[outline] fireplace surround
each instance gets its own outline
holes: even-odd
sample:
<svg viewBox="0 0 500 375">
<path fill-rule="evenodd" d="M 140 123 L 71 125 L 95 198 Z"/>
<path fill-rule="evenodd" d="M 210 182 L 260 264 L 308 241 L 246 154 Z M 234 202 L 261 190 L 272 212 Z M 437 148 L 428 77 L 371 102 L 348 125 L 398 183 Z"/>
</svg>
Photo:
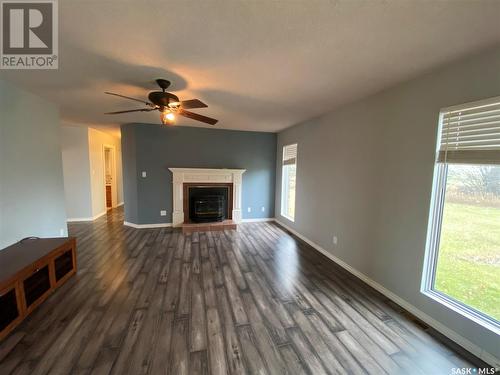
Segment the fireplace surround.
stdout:
<svg viewBox="0 0 500 375">
<path fill-rule="evenodd" d="M 240 223 L 242 217 L 241 208 L 242 176 L 246 169 L 215 169 L 193 168 L 169 168 L 173 175 L 172 184 L 173 182 L 173 203 L 172 226 L 178 227 L 185 223 L 189 223 L 189 212 L 187 203 L 189 195 L 187 189 L 191 186 L 228 186 L 227 211 L 227 215 L 226 219 L 232 219 L 233 222 Z"/>
</svg>

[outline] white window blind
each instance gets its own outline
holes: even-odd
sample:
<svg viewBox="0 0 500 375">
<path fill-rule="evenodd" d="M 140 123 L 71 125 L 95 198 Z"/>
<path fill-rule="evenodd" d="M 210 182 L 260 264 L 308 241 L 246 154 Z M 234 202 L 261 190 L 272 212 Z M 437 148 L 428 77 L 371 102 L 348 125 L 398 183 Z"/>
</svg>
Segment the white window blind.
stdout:
<svg viewBox="0 0 500 375">
<path fill-rule="evenodd" d="M 296 164 L 297 154 L 297 144 L 293 144 L 285 146 L 284 145 L 283 152 L 283 165 L 289 165 Z"/>
<path fill-rule="evenodd" d="M 443 112 L 442 117 L 441 139 L 437 162 L 446 163 L 491 164 L 500 164 L 500 97 L 496 97 L 485 101 L 466 104 L 465 105 L 453 107 Z"/>
</svg>

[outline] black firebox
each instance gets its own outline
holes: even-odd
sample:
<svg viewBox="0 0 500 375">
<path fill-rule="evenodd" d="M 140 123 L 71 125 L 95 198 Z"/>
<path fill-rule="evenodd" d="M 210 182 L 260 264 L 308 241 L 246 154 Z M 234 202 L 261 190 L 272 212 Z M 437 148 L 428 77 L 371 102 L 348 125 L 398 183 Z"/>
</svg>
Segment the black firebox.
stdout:
<svg viewBox="0 0 500 375">
<path fill-rule="evenodd" d="M 228 215 L 228 187 L 198 186 L 189 188 L 189 217 L 192 222 L 205 222 L 222 221 L 226 219 Z"/>
</svg>

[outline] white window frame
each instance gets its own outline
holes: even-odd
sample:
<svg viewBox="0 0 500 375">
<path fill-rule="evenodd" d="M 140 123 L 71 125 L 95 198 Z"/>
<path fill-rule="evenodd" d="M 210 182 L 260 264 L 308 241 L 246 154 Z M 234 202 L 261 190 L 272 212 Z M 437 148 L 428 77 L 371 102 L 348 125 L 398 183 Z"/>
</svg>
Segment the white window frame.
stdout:
<svg viewBox="0 0 500 375">
<path fill-rule="evenodd" d="M 499 335 L 500 333 L 500 325 L 498 321 L 482 312 L 457 300 L 446 294 L 435 289 L 434 287 L 439 249 L 446 190 L 448 167 L 447 163 L 439 163 L 435 160 L 432 193 L 430 207 L 424 263 L 422 275 L 421 292 L 428 297 L 467 318 Z M 440 111 L 439 120 L 436 156 L 439 151 L 441 140 L 441 134 L 444 113 L 454 110 L 457 106 L 445 108 Z M 483 103 L 491 102 L 492 99 L 488 99 L 474 103 L 479 105 Z"/>
<path fill-rule="evenodd" d="M 283 217 L 292 222 L 295 222 L 295 218 L 288 215 L 284 210 L 285 205 L 284 203 L 285 199 L 284 188 L 284 181 L 285 165 L 283 164 L 285 151 L 287 147 L 295 145 L 296 147 L 295 166 L 296 170 L 295 183 L 295 204 L 296 202 L 297 183 L 297 179 L 298 147 L 298 143 L 292 143 L 283 145 L 282 149 L 281 168 L 282 166 L 281 177 L 281 194 L 280 215 Z"/>
</svg>

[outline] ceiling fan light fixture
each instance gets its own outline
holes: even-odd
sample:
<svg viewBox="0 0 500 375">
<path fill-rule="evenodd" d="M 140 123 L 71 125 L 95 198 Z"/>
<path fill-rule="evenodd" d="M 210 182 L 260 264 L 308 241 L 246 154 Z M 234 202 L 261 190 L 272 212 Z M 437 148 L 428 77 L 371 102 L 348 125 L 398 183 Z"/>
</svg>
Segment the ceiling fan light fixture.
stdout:
<svg viewBox="0 0 500 375">
<path fill-rule="evenodd" d="M 120 111 L 108 112 L 105 114 L 119 114 L 133 112 L 142 112 L 159 111 L 161 123 L 165 125 L 173 125 L 177 115 L 207 124 L 214 125 L 218 122 L 218 120 L 196 113 L 185 110 L 188 109 L 194 109 L 205 108 L 208 106 L 199 99 L 180 100 L 175 94 L 166 91 L 170 84 L 169 80 L 161 79 L 156 80 L 162 91 L 155 91 L 149 92 L 148 97 L 149 101 L 147 101 L 111 92 L 104 92 L 106 94 L 131 100 L 145 104 L 146 108 L 133 109 Z"/>
<path fill-rule="evenodd" d="M 174 119 L 175 121 L 175 116 L 172 112 L 168 111 L 162 111 L 160 117 L 161 121 L 164 125 L 173 123 Z"/>
</svg>

